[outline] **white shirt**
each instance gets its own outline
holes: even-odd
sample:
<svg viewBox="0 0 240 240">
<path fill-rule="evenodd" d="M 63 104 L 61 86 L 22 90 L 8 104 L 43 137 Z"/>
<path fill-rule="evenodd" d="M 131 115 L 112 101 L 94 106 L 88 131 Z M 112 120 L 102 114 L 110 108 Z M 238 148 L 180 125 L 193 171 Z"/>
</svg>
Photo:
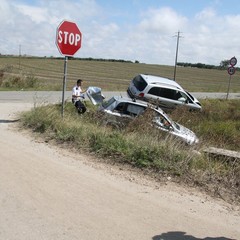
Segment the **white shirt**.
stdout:
<svg viewBox="0 0 240 240">
<path fill-rule="evenodd" d="M 80 97 L 84 97 L 84 94 L 82 94 L 82 90 L 81 87 L 76 85 L 76 86 L 73 87 L 72 91 L 72 95 L 78 96 L 76 97 L 72 97 L 74 101 L 76 101 L 80 99 Z"/>
</svg>

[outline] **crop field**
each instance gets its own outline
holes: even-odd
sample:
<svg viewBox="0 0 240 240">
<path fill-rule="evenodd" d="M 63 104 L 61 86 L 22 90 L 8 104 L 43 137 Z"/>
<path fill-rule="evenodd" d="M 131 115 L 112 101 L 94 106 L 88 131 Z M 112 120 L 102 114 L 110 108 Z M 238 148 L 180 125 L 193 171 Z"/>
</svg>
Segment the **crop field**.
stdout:
<svg viewBox="0 0 240 240">
<path fill-rule="evenodd" d="M 157 75 L 169 78 L 173 78 L 174 72 L 174 66 L 157 65 L 151 64 L 124 62 L 118 62 L 72 59 L 67 61 L 67 80 L 66 89 L 70 90 L 78 78 L 85 80 L 85 86 L 96 86 L 100 87 L 105 91 L 122 91 L 126 89 L 131 79 L 138 74 L 143 73 Z M 48 58 L 30 58 L 21 56 L 23 57 L 0 57 L 0 69 L 4 75 L 4 78 L 9 78 L 18 76 L 21 77 L 29 75 L 37 79 L 38 84 L 35 90 L 61 90 L 64 73 L 64 58 L 60 59 Z M 185 89 L 191 92 L 227 92 L 230 75 L 229 77 L 227 70 L 205 69 L 186 67 L 177 67 L 176 76 L 176 81 L 180 83 Z M 240 92 L 240 74 L 238 70 L 231 78 L 230 92 Z"/>
</svg>

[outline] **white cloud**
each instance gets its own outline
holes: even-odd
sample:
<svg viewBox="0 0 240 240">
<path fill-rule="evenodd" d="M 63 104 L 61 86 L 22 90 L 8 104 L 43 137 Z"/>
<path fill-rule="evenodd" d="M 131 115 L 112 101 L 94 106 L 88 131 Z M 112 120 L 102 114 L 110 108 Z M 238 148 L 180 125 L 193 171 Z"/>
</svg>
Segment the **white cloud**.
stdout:
<svg viewBox="0 0 240 240">
<path fill-rule="evenodd" d="M 200 21 L 207 21 L 212 19 L 216 17 L 216 14 L 214 9 L 210 8 L 207 8 L 201 11 L 202 12 L 197 13 L 195 18 L 199 20 Z"/>
<path fill-rule="evenodd" d="M 17 6 L 18 10 L 24 15 L 30 18 L 33 22 L 38 23 L 45 22 L 47 18 L 47 12 L 46 8 L 35 7 L 24 5 L 19 5 L 21 6 Z"/>
<path fill-rule="evenodd" d="M 240 20 L 240 15 L 229 15 L 221 16 L 213 9 L 209 8 L 203 9 L 192 18 L 184 16 L 172 8 L 168 7 L 160 8 L 151 8 L 147 9 L 143 12 L 134 12 L 136 17 L 134 23 L 129 22 L 127 26 L 117 18 L 113 19 L 114 13 L 109 14 L 105 9 L 97 4 L 97 1 L 91 0 L 80 0 L 76 1 L 72 0 L 45 0 L 37 1 L 37 5 L 32 6 L 16 1 L 0 0 L 0 30 L 1 34 L 0 45 L 0 53 L 5 54 L 18 54 L 20 44 L 22 48 L 22 54 L 36 55 L 41 56 L 58 56 L 60 55 L 55 44 L 56 30 L 57 26 L 63 19 L 67 19 L 76 22 L 82 31 L 83 37 L 82 49 L 74 56 L 81 57 L 116 58 L 116 59 L 135 60 L 142 62 L 174 65 L 176 46 L 176 32 L 180 30 L 182 38 L 180 37 L 178 62 L 199 62 L 218 65 L 221 60 L 239 55 L 239 42 L 240 34 L 238 30 L 238 24 Z"/>
<path fill-rule="evenodd" d="M 199 62 L 218 65 L 223 59 L 227 59 L 238 54 L 239 52 L 238 41 L 239 43 L 240 34 L 237 30 L 237 22 L 240 16 L 221 16 L 217 15 L 215 11 L 211 9 L 206 9 L 197 14 L 183 33 L 184 38 L 181 39 L 180 52 L 180 56 L 179 61 L 188 62 Z M 230 21 L 231 18 L 234 21 Z"/>
<path fill-rule="evenodd" d="M 170 8 L 166 8 L 156 9 L 151 9 L 142 15 L 144 19 L 140 22 L 139 27 L 145 31 L 156 32 L 160 31 L 160 32 L 164 34 L 165 33 L 170 34 L 183 27 L 187 20 L 186 17 L 179 15 L 174 11 Z"/>
<path fill-rule="evenodd" d="M 111 23 L 104 25 L 100 25 L 98 22 L 94 21 L 89 29 L 85 29 L 88 31 L 83 35 L 83 46 L 80 53 L 79 54 L 82 55 L 81 53 L 86 54 L 86 56 L 91 57 L 101 58 L 116 57 L 117 59 L 117 54 L 114 56 L 110 53 L 113 48 L 114 45 L 117 41 L 116 37 L 119 35 L 119 28 L 117 24 Z M 117 52 L 115 48 L 114 50 L 115 54 Z"/>
</svg>

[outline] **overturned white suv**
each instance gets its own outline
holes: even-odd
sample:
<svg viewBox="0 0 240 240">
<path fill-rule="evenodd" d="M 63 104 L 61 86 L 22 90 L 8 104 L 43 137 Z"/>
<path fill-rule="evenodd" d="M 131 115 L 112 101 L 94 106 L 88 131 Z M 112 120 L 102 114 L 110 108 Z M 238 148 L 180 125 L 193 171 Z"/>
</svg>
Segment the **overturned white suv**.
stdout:
<svg viewBox="0 0 240 240">
<path fill-rule="evenodd" d="M 159 106 L 166 111 L 170 109 L 173 109 L 179 106 L 185 106 L 192 110 L 201 110 L 201 105 L 199 101 L 193 96 L 188 92 L 183 89 L 178 83 L 173 80 L 157 76 L 141 74 L 133 78 L 127 90 L 129 97 L 135 99 L 133 98 L 140 99 L 146 101 L 150 101 L 155 103 Z"/>
<path fill-rule="evenodd" d="M 175 122 L 160 108 L 142 101 L 137 100 L 133 101 L 132 99 L 128 98 L 124 98 L 119 96 L 115 96 L 104 102 L 101 93 L 101 89 L 96 87 L 89 87 L 86 93 L 94 105 L 100 104 L 99 111 L 103 112 L 106 117 L 105 122 L 111 125 L 120 126 L 127 123 L 136 117 L 143 114 L 148 108 L 152 112 L 151 117 L 152 115 L 151 124 L 157 129 L 166 132 L 175 137 L 190 145 L 197 144 L 199 140 L 196 135 L 192 131 L 181 125 Z"/>
</svg>

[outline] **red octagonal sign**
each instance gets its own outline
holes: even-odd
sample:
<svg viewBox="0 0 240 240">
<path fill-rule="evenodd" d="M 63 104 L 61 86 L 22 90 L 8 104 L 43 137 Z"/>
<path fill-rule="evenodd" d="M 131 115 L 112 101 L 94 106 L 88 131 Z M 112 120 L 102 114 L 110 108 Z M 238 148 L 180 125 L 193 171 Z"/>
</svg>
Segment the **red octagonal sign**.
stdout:
<svg viewBox="0 0 240 240">
<path fill-rule="evenodd" d="M 72 56 L 81 48 L 82 34 L 76 23 L 68 21 L 65 21 L 61 22 L 57 29 L 56 42 L 57 48 L 58 46 L 59 52 L 63 55 L 68 56 Z"/>
</svg>

